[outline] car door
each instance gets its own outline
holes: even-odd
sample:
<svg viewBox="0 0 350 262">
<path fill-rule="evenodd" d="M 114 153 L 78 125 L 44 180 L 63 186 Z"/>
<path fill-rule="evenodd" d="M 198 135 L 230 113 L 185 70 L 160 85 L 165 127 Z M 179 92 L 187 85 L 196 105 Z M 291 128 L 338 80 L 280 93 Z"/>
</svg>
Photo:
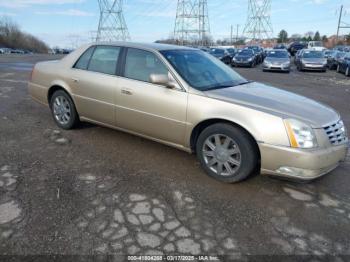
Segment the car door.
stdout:
<svg viewBox="0 0 350 262">
<path fill-rule="evenodd" d="M 113 46 L 96 46 L 88 49 L 79 59 L 71 71 L 71 85 L 76 106 L 79 113 L 80 117 L 97 122 L 110 125 L 115 125 L 115 94 L 118 83 L 118 79 L 116 75 L 117 66 L 119 59 L 121 48 Z"/>
<path fill-rule="evenodd" d="M 132 48 L 126 48 L 124 58 L 125 60 L 124 67 L 118 88 L 116 99 L 116 121 L 118 127 L 150 137 L 180 145 L 184 143 L 186 124 L 187 105 L 188 95 L 186 91 L 180 87 L 178 88 L 170 89 L 163 86 L 150 83 L 150 74 L 167 74 L 172 77 L 168 69 L 157 54 L 149 51 Z"/>
</svg>

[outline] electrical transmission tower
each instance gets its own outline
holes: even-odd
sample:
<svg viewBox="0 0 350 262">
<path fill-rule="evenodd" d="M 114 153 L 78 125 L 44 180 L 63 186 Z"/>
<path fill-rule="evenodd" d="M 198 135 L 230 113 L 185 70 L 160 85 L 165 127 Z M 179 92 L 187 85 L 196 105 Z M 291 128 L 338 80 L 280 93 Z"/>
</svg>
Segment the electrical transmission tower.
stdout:
<svg viewBox="0 0 350 262">
<path fill-rule="evenodd" d="M 259 40 L 269 38 L 272 36 L 273 30 L 271 21 L 270 17 L 271 11 L 271 0 L 248 0 L 248 18 L 243 33 L 248 39 L 255 40 Z"/>
<path fill-rule="evenodd" d="M 96 41 L 108 41 L 106 42 L 115 41 L 126 41 L 130 39 L 130 37 L 126 23 L 123 14 L 123 0 L 97 0 L 100 8 L 100 16 L 97 34 Z"/>
<path fill-rule="evenodd" d="M 178 0 L 176 17 L 174 33 L 174 37 L 177 42 L 182 45 L 189 44 L 194 44 L 194 43 L 203 45 L 208 44 L 207 41 L 210 34 L 210 28 L 208 10 L 207 4 L 207 0 Z"/>
</svg>

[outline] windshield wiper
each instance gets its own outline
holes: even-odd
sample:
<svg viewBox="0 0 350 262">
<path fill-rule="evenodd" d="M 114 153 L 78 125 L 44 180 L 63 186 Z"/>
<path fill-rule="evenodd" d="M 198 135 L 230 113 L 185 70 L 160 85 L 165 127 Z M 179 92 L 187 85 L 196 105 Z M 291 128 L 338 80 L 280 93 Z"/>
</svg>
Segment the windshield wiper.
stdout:
<svg viewBox="0 0 350 262">
<path fill-rule="evenodd" d="M 239 86 L 248 84 L 254 82 L 252 81 L 244 81 L 246 82 L 242 82 L 234 86 Z"/>
</svg>

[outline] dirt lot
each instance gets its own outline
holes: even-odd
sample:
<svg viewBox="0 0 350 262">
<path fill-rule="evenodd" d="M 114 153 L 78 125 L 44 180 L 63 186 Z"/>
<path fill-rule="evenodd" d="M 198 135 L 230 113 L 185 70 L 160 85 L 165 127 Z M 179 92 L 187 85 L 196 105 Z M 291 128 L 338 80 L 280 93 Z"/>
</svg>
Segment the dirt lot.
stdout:
<svg viewBox="0 0 350 262">
<path fill-rule="evenodd" d="M 307 259 L 307 255 L 316 255 L 319 261 L 330 261 L 325 255 L 338 256 L 339 261 L 350 259 L 350 155 L 342 165 L 330 174 L 312 183 L 304 184 L 283 181 L 265 176 L 256 176 L 245 182 L 233 185 L 222 184 L 211 179 L 204 174 L 194 156 L 138 137 L 101 127 L 85 124 L 72 131 L 59 130 L 53 122 L 49 109 L 32 101 L 27 94 L 27 84 L 33 62 L 55 58 L 54 56 L 0 56 L 0 255 L 36 255 L 153 254 L 203 254 L 222 255 L 221 260 L 228 261 L 234 258 L 262 260 L 267 255 L 299 255 L 298 260 Z M 271 84 L 315 99 L 330 105 L 340 112 L 346 125 L 350 130 L 350 79 L 333 71 L 325 73 L 299 73 L 294 69 L 290 74 L 262 73 L 261 68 L 249 69 L 241 68 L 236 70 L 249 79 Z M 87 261 L 88 257 L 76 256 L 72 261 Z M 120 261 L 125 258 L 117 256 L 113 260 Z"/>
</svg>

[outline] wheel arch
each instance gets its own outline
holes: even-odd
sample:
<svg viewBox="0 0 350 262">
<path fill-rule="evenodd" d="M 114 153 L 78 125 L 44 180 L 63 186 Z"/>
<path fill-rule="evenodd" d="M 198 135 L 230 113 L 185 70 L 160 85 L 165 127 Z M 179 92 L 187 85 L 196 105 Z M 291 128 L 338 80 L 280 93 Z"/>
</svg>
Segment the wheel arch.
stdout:
<svg viewBox="0 0 350 262">
<path fill-rule="evenodd" d="M 56 91 L 61 90 L 67 93 L 67 95 L 69 95 L 73 102 L 74 104 L 75 102 L 71 93 L 70 89 L 63 83 L 58 82 L 54 82 L 48 90 L 47 95 L 47 99 L 49 106 L 51 101 L 52 96 Z"/>
<path fill-rule="evenodd" d="M 250 137 L 256 148 L 258 155 L 259 162 L 261 158 L 260 150 L 258 145 L 257 140 L 253 135 L 252 133 L 242 126 L 232 121 L 218 118 L 214 118 L 212 119 L 208 119 L 201 122 L 196 125 L 192 130 L 190 138 L 190 147 L 193 153 L 194 152 L 196 151 L 196 143 L 199 136 L 204 129 L 212 125 L 220 123 L 225 123 L 236 127 L 240 129 L 244 132 Z"/>
</svg>

